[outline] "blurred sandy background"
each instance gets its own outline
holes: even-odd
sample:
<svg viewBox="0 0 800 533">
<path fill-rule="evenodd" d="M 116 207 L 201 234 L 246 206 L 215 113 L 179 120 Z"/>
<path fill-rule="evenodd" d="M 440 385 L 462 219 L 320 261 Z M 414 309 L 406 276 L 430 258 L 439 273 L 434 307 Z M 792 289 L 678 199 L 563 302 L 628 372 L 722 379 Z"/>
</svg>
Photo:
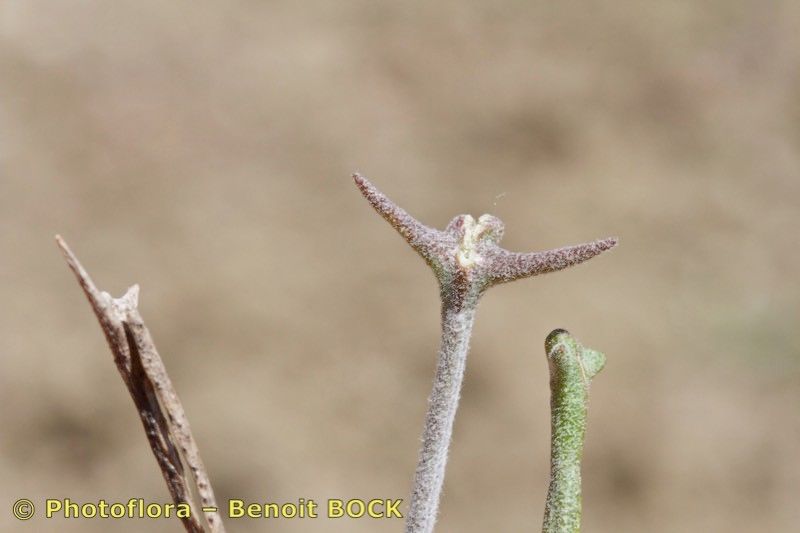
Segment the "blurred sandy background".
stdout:
<svg viewBox="0 0 800 533">
<path fill-rule="evenodd" d="M 419 219 L 442 228 L 455 214 L 492 212 L 507 222 L 505 245 L 512 250 L 544 249 L 619 234 L 620 248 L 575 269 L 491 290 L 481 305 L 450 459 L 439 528 L 441 532 L 538 531 L 549 469 L 549 395 L 543 339 L 551 329 L 563 326 L 610 358 L 607 368 L 594 383 L 585 461 L 584 530 L 591 532 L 786 532 L 800 522 L 800 354 L 797 274 L 800 269 L 800 3 L 795 1 L 541 2 L 214 2 L 3 0 L 0 7 L 0 525 L 3 531 L 181 531 L 177 521 L 13 521 L 9 508 L 15 498 L 127 501 L 131 496 L 166 502 L 167 491 L 94 317 L 52 241 L 61 232 L 101 287 L 118 295 L 134 281 L 142 285 L 141 308 L 180 393 L 220 500 L 291 501 L 303 498 L 407 498 L 438 342 L 438 302 L 435 280 L 424 264 L 360 197 L 348 174 L 358 169 Z M 322 520 L 228 521 L 229 532 L 378 532 L 403 530 L 400 521 Z"/>
</svg>

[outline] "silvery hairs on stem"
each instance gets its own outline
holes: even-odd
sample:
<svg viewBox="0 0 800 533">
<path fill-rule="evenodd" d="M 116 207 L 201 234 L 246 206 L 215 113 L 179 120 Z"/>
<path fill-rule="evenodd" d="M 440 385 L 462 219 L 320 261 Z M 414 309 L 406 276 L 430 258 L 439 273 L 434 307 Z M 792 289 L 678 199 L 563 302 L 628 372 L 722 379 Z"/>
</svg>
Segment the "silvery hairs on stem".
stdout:
<svg viewBox="0 0 800 533">
<path fill-rule="evenodd" d="M 490 286 L 523 278 L 560 270 L 587 260 L 615 246 L 618 239 L 609 238 L 588 243 L 541 252 L 519 253 L 506 250 L 498 246 L 503 235 L 504 224 L 496 217 L 484 213 L 476 222 L 469 214 L 454 217 L 443 231 L 425 226 L 389 199 L 362 175 L 354 174 L 355 183 L 372 206 L 432 268 L 439 282 L 442 305 L 442 335 L 432 391 L 428 407 L 406 524 L 406 533 L 430 533 L 435 525 L 454 419 L 458 403 L 475 311 L 481 295 Z"/>
</svg>

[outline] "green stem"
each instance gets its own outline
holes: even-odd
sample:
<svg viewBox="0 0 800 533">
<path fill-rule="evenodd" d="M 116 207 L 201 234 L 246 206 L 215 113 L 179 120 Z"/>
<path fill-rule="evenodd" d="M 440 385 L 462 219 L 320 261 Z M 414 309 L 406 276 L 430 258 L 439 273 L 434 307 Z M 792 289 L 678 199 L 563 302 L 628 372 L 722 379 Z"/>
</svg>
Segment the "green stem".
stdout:
<svg viewBox="0 0 800 533">
<path fill-rule="evenodd" d="M 605 356 L 601 353 L 584 347 L 565 330 L 557 329 L 548 335 L 545 345 L 550 372 L 551 402 L 551 479 L 546 501 L 542 533 L 576 533 L 580 531 L 581 506 L 581 481 L 580 464 L 584 442 L 587 416 L 588 391 L 590 381 L 605 365 Z"/>
</svg>

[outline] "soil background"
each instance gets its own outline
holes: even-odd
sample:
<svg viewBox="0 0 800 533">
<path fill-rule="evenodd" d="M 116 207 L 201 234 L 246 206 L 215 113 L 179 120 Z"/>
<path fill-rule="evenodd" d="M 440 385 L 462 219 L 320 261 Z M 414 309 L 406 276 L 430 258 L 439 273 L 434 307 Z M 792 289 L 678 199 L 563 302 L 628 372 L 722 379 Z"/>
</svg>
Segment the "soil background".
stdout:
<svg viewBox="0 0 800 533">
<path fill-rule="evenodd" d="M 492 289 L 480 305 L 448 467 L 438 531 L 466 533 L 537 531 L 541 520 L 549 466 L 549 388 L 543 340 L 557 326 L 607 354 L 607 367 L 593 382 L 584 468 L 584 530 L 590 532 L 788 532 L 800 523 L 800 335 L 800 241 L 800 2 L 789 0 L 486 2 L 256 2 L 4 0 L 0 5 L 0 443 L 0 531 L 180 532 L 177 521 L 42 519 L 43 499 L 169 501 L 165 486 L 94 317 L 52 239 L 64 235 L 100 287 L 118 296 L 133 282 L 141 285 L 140 307 L 182 399 L 219 498 L 273 503 L 334 498 L 407 498 L 437 351 L 439 311 L 436 281 L 426 266 L 366 203 L 349 178 L 357 170 L 427 225 L 442 227 L 457 213 L 494 213 L 506 223 L 506 248 L 536 251 L 618 234 L 620 247 L 573 269 Z M 227 520 L 230 532 L 397 532 L 399 520 Z M 23 524 L 11 518 L 10 504 L 25 496 L 41 507 L 38 517 Z"/>
</svg>

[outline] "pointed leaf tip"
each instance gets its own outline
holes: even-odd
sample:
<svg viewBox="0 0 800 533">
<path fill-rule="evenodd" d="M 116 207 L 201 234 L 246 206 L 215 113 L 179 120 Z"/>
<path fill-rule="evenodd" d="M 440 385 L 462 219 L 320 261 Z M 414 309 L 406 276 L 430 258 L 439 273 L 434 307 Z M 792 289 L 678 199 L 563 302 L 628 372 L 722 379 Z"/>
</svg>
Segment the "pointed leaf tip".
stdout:
<svg viewBox="0 0 800 533">
<path fill-rule="evenodd" d="M 416 252 L 420 254 L 425 260 L 430 262 L 436 260 L 434 247 L 436 236 L 441 233 L 424 225 L 396 204 L 384 194 L 366 178 L 358 173 L 354 173 L 353 178 L 357 186 L 364 197 L 378 214 L 392 226 Z"/>
<path fill-rule="evenodd" d="M 609 237 L 595 242 L 605 250 L 613 248 L 619 244 L 619 237 L 615 236 Z"/>
</svg>

